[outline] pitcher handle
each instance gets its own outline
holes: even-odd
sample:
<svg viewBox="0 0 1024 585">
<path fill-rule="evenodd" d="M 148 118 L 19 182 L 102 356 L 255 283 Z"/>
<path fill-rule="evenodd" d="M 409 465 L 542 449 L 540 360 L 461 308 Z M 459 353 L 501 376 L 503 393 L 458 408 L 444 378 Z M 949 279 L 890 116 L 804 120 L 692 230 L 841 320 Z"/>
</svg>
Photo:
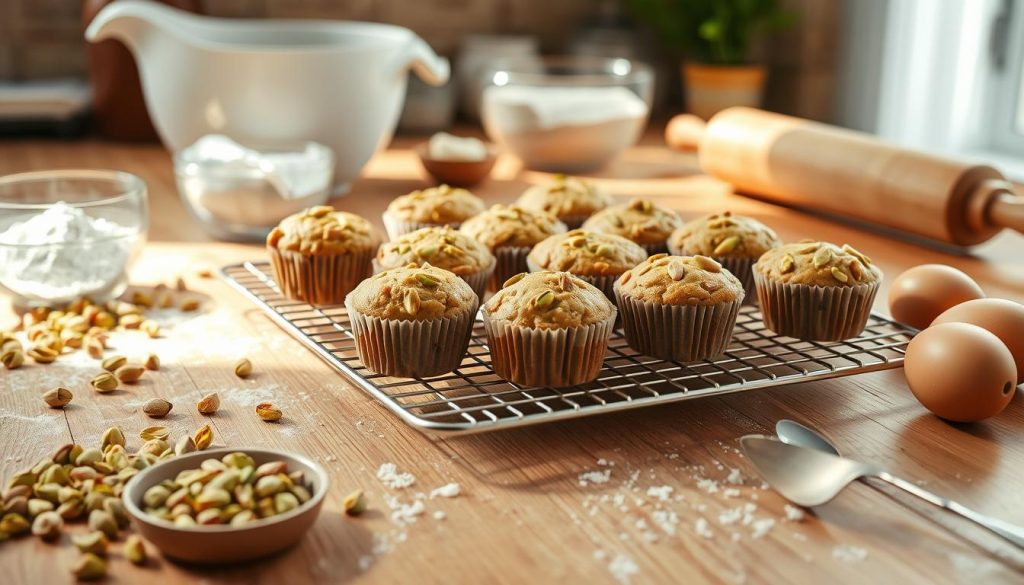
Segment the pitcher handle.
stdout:
<svg viewBox="0 0 1024 585">
<path fill-rule="evenodd" d="M 412 35 L 409 43 L 400 57 L 400 61 L 396 69 L 396 73 L 403 73 L 408 69 L 412 69 L 418 77 L 429 85 L 440 86 L 448 82 L 450 75 L 450 68 L 448 60 L 437 55 L 427 43 L 416 35 Z"/>
</svg>

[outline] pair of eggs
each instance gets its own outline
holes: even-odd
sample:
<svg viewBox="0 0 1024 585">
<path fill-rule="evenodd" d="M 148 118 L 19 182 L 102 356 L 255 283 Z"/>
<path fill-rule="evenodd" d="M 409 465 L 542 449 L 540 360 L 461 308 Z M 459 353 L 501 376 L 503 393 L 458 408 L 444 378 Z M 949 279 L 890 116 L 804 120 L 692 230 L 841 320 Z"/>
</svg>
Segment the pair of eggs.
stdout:
<svg viewBox="0 0 1024 585">
<path fill-rule="evenodd" d="M 908 385 L 915 396 L 930 411 L 944 419 L 959 422 L 981 421 L 1001 412 L 1010 401 L 1018 384 L 1024 382 L 1024 305 L 1003 299 L 986 298 L 982 289 L 966 274 L 950 266 L 931 264 L 914 267 L 901 274 L 891 285 L 888 298 L 890 311 L 895 319 L 922 330 L 907 346 L 904 365 Z"/>
</svg>

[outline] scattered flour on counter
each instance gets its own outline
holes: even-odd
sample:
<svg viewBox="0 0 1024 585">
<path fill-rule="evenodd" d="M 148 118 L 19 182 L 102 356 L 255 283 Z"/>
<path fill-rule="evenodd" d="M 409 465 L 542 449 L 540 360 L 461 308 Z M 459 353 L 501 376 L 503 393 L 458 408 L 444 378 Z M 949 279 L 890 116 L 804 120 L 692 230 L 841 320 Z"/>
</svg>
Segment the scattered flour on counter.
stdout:
<svg viewBox="0 0 1024 585">
<path fill-rule="evenodd" d="M 368 555 L 364 555 L 359 557 L 358 562 L 358 567 L 360 571 L 365 571 L 369 569 L 372 565 L 374 560 L 372 556 Z"/>
<path fill-rule="evenodd" d="M 709 494 L 717 493 L 719 490 L 718 482 L 712 479 L 707 478 L 703 478 L 697 481 L 697 487 Z"/>
<path fill-rule="evenodd" d="M 411 473 L 405 472 L 399 473 L 395 464 L 388 462 L 381 465 L 376 474 L 377 478 L 390 488 L 395 489 L 399 489 L 408 487 L 414 484 L 416 479 Z"/>
<path fill-rule="evenodd" d="M 741 491 L 736 488 L 727 488 L 722 491 L 723 496 L 729 498 L 735 498 L 741 496 Z"/>
<path fill-rule="evenodd" d="M 696 534 L 706 539 L 709 539 L 713 538 L 713 534 L 706 519 L 702 517 L 696 520 L 694 528 Z"/>
<path fill-rule="evenodd" d="M 607 483 L 610 479 L 611 473 L 611 469 L 606 469 L 601 471 L 590 471 L 579 474 L 578 478 L 578 482 L 581 487 L 585 487 L 590 484 L 602 484 Z"/>
<path fill-rule="evenodd" d="M 446 517 L 446 513 L 443 511 L 438 510 L 432 513 L 432 517 L 436 520 L 444 520 Z"/>
<path fill-rule="evenodd" d="M 456 497 L 461 494 L 461 489 L 459 483 L 450 483 L 443 486 L 436 488 L 430 492 L 429 497 L 432 499 L 437 497 L 452 498 Z"/>
<path fill-rule="evenodd" d="M 738 485 L 743 483 L 743 479 L 740 470 L 736 468 L 732 468 L 726 479 L 726 482 L 733 485 Z"/>
<path fill-rule="evenodd" d="M 775 524 L 775 520 L 771 518 L 764 518 L 753 521 L 752 526 L 752 537 L 755 539 L 760 539 L 771 531 Z"/>
<path fill-rule="evenodd" d="M 655 498 L 662 502 L 669 501 L 674 490 L 673 486 L 666 485 L 661 486 L 652 486 L 647 489 L 646 495 L 649 497 Z"/>
<path fill-rule="evenodd" d="M 394 502 L 391 518 L 394 523 L 407 524 L 415 523 L 418 517 L 426 511 L 422 500 L 417 499 L 410 504 L 405 504 L 398 502 Z"/>
<path fill-rule="evenodd" d="M 639 568 L 633 560 L 624 554 L 618 553 L 608 565 L 608 569 L 611 573 L 614 579 L 621 585 L 629 585 L 632 581 L 633 576 L 639 573 Z"/>
<path fill-rule="evenodd" d="M 848 563 L 859 562 L 865 560 L 868 555 L 867 549 L 850 545 L 836 545 L 832 551 L 832 556 L 837 560 Z"/>
<path fill-rule="evenodd" d="M 785 519 L 792 522 L 801 522 L 805 517 L 805 512 L 801 508 L 789 504 L 784 505 Z"/>
<path fill-rule="evenodd" d="M 670 536 L 675 536 L 679 519 L 677 513 L 671 510 L 655 510 L 652 514 L 652 519 L 664 532 Z"/>
</svg>

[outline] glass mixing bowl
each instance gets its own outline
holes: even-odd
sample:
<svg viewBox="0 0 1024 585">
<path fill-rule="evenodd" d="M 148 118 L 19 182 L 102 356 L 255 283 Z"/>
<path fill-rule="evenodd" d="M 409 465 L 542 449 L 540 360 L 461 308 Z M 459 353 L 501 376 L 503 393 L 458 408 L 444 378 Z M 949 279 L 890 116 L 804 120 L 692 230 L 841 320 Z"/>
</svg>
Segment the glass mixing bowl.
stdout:
<svg viewBox="0 0 1024 585">
<path fill-rule="evenodd" d="M 124 172 L 100 170 L 58 170 L 17 174 L 0 177 L 0 285 L 12 294 L 16 307 L 59 306 L 84 296 L 99 302 L 121 295 L 128 283 L 128 273 L 145 241 L 148 225 L 147 192 L 145 183 L 136 176 Z"/>
<path fill-rule="evenodd" d="M 654 87 L 654 73 L 648 65 L 625 59 L 576 56 L 572 57 L 524 57 L 493 62 L 485 69 L 482 111 L 484 127 L 490 138 L 518 156 L 527 167 L 546 171 L 572 173 L 593 170 L 606 164 L 622 151 L 636 143 L 646 126 Z"/>
</svg>

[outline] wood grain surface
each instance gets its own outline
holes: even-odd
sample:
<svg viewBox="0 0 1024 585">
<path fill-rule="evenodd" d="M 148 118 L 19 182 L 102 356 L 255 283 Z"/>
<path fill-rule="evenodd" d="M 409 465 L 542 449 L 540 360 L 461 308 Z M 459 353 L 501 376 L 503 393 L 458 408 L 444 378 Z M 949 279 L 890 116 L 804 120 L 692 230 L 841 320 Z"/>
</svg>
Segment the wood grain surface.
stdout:
<svg viewBox="0 0 1024 585">
<path fill-rule="evenodd" d="M 109 583 L 153 583 L 405 583 L 999 583 L 1022 582 L 1020 551 L 961 521 L 863 483 L 854 484 L 831 503 L 807 511 L 803 519 L 788 519 L 784 500 L 764 486 L 737 449 L 740 435 L 770 432 L 775 421 L 786 416 L 822 429 L 850 456 L 871 461 L 992 516 L 1024 525 L 1024 406 L 1018 396 L 1000 416 L 979 425 L 950 425 L 928 414 L 912 397 L 899 370 L 738 394 L 523 429 L 452 438 L 431 437 L 411 429 L 292 340 L 223 282 L 198 277 L 197 270 L 264 256 L 261 247 L 209 241 L 178 201 L 169 155 L 159 147 L 86 142 L 0 142 L 0 174 L 51 168 L 116 168 L 140 175 L 149 185 L 152 212 L 149 242 L 132 275 L 139 287 L 183 277 L 205 305 L 198 314 L 161 313 L 166 333 L 155 341 L 132 332 L 115 335 L 116 350 L 133 357 L 155 350 L 165 365 L 128 389 L 97 396 L 86 385 L 99 366 L 83 354 L 64 355 L 56 364 L 0 372 L 0 476 L 6 477 L 69 441 L 95 445 L 106 427 L 118 424 L 138 447 L 137 431 L 153 423 L 141 413 L 141 402 L 161 395 L 176 404 L 166 422 L 175 436 L 212 423 L 216 446 L 266 446 L 304 453 L 326 466 L 333 482 L 321 518 L 298 546 L 278 556 L 243 566 L 207 568 L 188 566 L 157 558 L 147 567 L 132 567 L 112 548 Z M 594 179 L 621 197 L 641 195 L 676 209 L 685 217 L 727 209 L 761 218 L 788 241 L 811 237 L 851 243 L 874 258 L 890 280 L 907 267 L 926 262 L 949 263 L 976 277 L 990 295 L 1024 301 L 1024 238 L 1007 233 L 965 255 L 929 249 L 730 194 L 728 186 L 698 173 L 693 157 L 668 151 L 653 133 Z M 335 205 L 376 220 L 390 199 L 425 184 L 411 147 L 417 141 L 402 138 L 371 161 L 363 178 Z M 54 545 L 29 537 L 0 544 L 0 583 L 65 583 L 77 554 L 66 537 Z M 545 175 L 520 169 L 514 158 L 501 158 L 490 182 L 476 191 L 490 203 L 508 201 Z M 406 523 L 391 510 L 452 481 L 462 487 L 458 498 L 424 498 L 425 513 Z M 72 389 L 76 400 L 63 412 L 45 408 L 39 394 L 59 383 Z M 386 461 L 417 477 L 410 488 L 389 489 L 375 475 Z M 342 498 L 357 487 L 368 492 L 370 511 L 355 520 L 341 513 Z M 253 405 L 270 398 L 285 411 L 280 424 L 263 423 L 254 414 Z M 224 406 L 212 418 L 197 414 L 194 402 L 211 390 L 219 392 Z M 245 381 L 234 377 L 231 366 L 241 354 L 251 357 L 256 373 Z M 0 326 L 9 326 L 15 317 L 7 305 L 0 307 Z M 884 289 L 876 308 L 884 312 Z"/>
</svg>

